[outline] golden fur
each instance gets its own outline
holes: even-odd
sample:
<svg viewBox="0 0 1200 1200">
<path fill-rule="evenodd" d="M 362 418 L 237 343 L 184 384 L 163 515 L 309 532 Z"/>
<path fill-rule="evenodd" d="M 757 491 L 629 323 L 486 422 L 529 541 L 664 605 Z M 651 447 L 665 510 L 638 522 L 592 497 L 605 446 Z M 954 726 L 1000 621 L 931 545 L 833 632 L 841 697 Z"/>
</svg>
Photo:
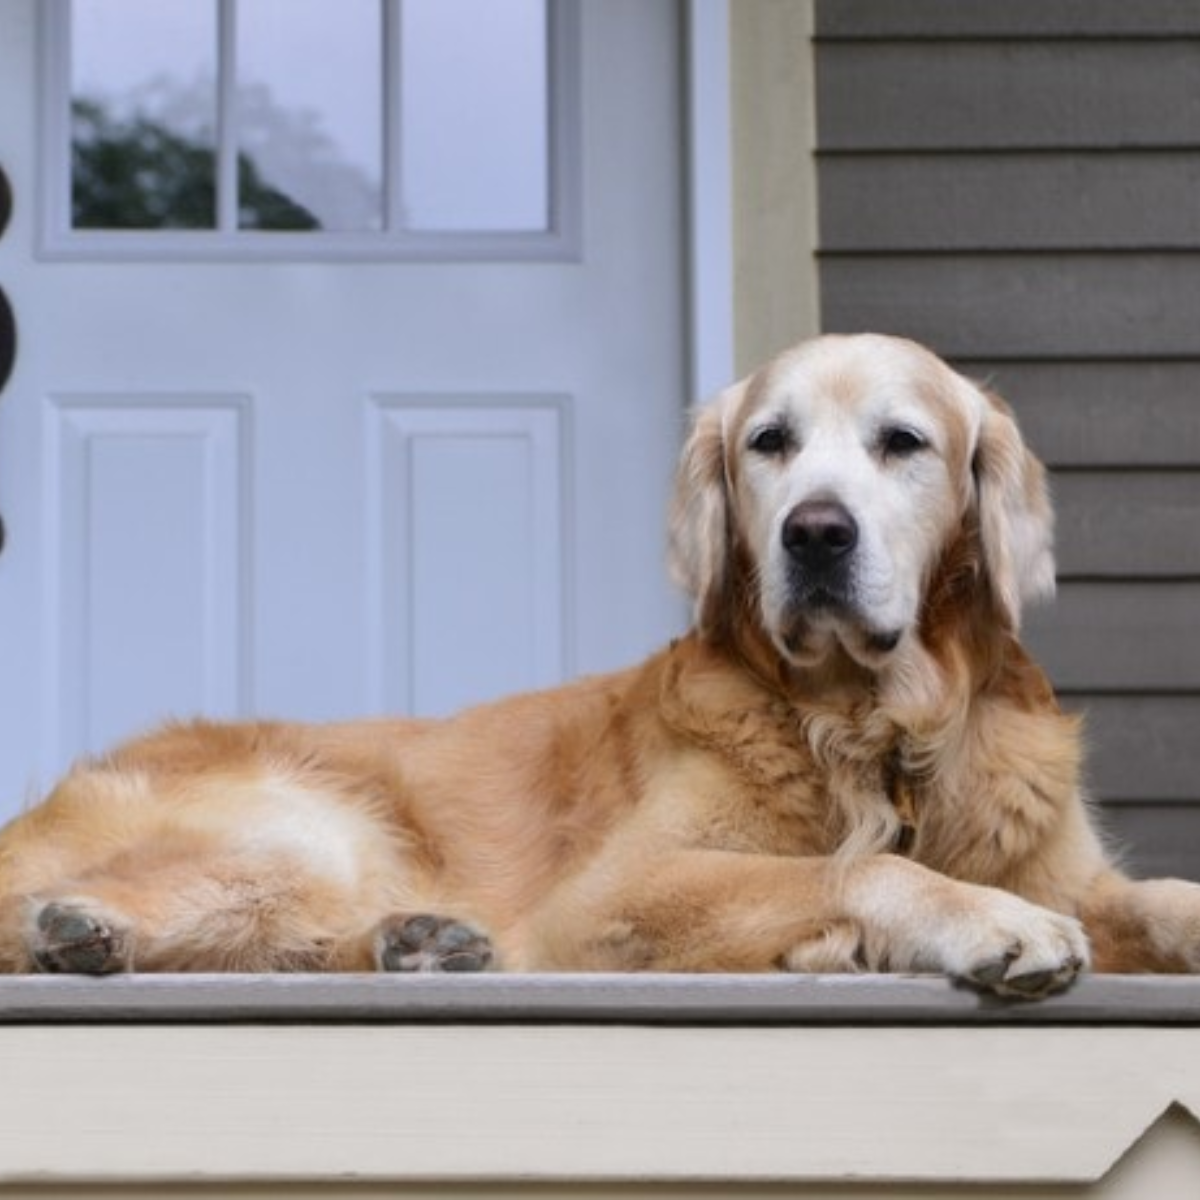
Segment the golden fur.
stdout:
<svg viewBox="0 0 1200 1200">
<path fill-rule="evenodd" d="M 1039 995 L 1067 985 L 1081 969 L 1193 971 L 1200 965 L 1200 886 L 1179 881 L 1131 882 L 1109 862 L 1081 797 L 1079 731 L 1017 639 L 1022 602 L 1053 589 L 1049 509 L 1041 467 L 1027 450 L 1007 409 L 913 343 L 866 336 L 818 339 L 788 352 L 699 412 L 680 465 L 671 529 L 675 570 L 696 601 L 695 629 L 638 667 L 539 694 L 519 696 L 441 722 L 383 721 L 321 726 L 275 723 L 173 725 L 74 768 L 45 801 L 0 832 L 0 971 L 235 971 L 375 969 L 941 971 L 1001 994 Z"/>
</svg>

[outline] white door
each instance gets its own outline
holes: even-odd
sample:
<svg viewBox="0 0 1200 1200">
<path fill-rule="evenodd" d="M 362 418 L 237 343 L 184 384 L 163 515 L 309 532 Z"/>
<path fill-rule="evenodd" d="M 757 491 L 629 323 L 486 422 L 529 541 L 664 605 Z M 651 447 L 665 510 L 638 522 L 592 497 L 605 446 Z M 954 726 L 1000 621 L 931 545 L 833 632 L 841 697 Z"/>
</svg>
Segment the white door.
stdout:
<svg viewBox="0 0 1200 1200">
<path fill-rule="evenodd" d="M 675 4 L 640 0 L 174 0 L 2 0 L 0 4 L 0 164 L 12 185 L 13 215 L 0 240 L 0 279 L 18 323 L 17 362 L 0 399 L 0 510 L 8 535 L 0 560 L 0 814 L 13 811 L 74 757 L 170 715 L 270 715 L 315 719 L 388 711 L 439 713 L 479 699 L 629 662 L 677 629 L 683 611 L 663 572 L 664 512 L 685 397 L 679 34 Z M 193 184 L 167 200 L 176 228 L 114 229 L 113 204 L 81 155 L 114 133 L 216 175 L 209 193 Z M 72 175 L 70 102 L 77 102 Z M 135 24 L 111 37 L 120 13 Z"/>
</svg>

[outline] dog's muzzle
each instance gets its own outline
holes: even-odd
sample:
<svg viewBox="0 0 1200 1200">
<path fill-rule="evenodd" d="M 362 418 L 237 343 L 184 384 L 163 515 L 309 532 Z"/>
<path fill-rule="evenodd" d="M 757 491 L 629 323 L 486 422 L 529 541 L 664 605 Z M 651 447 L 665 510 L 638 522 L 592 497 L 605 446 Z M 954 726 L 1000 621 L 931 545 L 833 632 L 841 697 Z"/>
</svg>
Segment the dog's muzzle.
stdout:
<svg viewBox="0 0 1200 1200">
<path fill-rule="evenodd" d="M 802 606 L 813 608 L 842 607 L 848 603 L 850 590 L 850 564 L 859 539 L 858 524 L 847 508 L 838 501 L 822 499 L 805 501 L 791 510 L 783 521 L 780 536 L 789 560 L 793 595 Z"/>
<path fill-rule="evenodd" d="M 879 627 L 864 610 L 857 581 L 860 528 L 851 511 L 838 500 L 810 499 L 795 506 L 784 518 L 779 534 L 786 561 L 787 599 L 778 624 L 779 642 L 793 659 L 814 661 L 827 652 L 835 639 L 859 662 L 875 667 L 896 649 L 903 636 L 903 628 Z"/>
</svg>

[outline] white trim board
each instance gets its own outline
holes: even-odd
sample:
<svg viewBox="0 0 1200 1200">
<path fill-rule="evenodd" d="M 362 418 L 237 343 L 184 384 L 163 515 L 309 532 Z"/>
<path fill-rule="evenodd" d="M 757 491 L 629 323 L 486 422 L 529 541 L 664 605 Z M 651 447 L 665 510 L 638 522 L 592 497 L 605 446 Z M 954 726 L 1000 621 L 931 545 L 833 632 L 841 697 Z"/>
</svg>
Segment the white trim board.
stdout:
<svg viewBox="0 0 1200 1200">
<path fill-rule="evenodd" d="M 1200 1175 L 1200 979 L 1090 976 L 1061 998 L 1041 1003 L 990 1004 L 933 977 L 590 976 L 459 977 L 259 976 L 10 977 L 0 981 L 0 1188 L 53 1184 L 153 1186 L 156 1194 L 228 1183 L 343 1187 L 390 1183 L 410 1196 L 452 1185 L 504 1190 L 585 1185 L 592 1199 L 665 1184 L 705 1184 L 705 1195 L 733 1195 L 787 1180 L 798 1195 L 930 1195 L 896 1185 L 937 1186 L 937 1195 L 1007 1195 L 1006 1186 L 1037 1184 L 1055 1196 L 1156 1197 L 1195 1194 Z"/>
<path fill-rule="evenodd" d="M 578 1181 L 742 1182 L 870 1180 L 1082 1183 L 1099 1179 L 1167 1113 L 1200 1113 L 1200 1031 L 1195 1028 L 960 1028 L 577 1025 L 241 1025 L 9 1026 L 0 1029 L 5 1082 L 0 1094 L 0 1182 L 282 1181 Z"/>
</svg>

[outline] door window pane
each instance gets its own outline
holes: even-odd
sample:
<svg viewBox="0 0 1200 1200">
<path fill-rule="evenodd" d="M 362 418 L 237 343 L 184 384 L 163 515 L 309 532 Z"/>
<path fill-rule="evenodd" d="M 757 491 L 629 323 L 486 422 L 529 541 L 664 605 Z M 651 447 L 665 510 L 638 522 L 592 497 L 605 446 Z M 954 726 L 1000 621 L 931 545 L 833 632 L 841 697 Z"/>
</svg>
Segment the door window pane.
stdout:
<svg viewBox="0 0 1200 1200">
<path fill-rule="evenodd" d="M 239 227 L 246 229 L 317 229 L 347 231 L 379 230 L 383 223 L 382 152 L 382 28 L 380 0 L 240 0 L 237 9 L 237 98 Z"/>
<path fill-rule="evenodd" d="M 401 176 L 405 225 L 419 231 L 543 231 L 549 227 L 549 91 L 547 15 L 545 0 L 404 0 L 401 10 Z"/>
<path fill-rule="evenodd" d="M 71 72 L 72 223 L 75 228 L 122 229 L 212 229 L 216 222 L 216 79 L 217 43 L 215 5 L 184 0 L 75 0 L 73 7 Z"/>
<path fill-rule="evenodd" d="M 397 258 L 550 257 L 571 252 L 577 230 L 577 102 L 573 44 L 578 36 L 576 0 L 46 0 L 51 172 L 65 184 L 53 197 L 52 249 L 69 254 L 215 254 L 300 255 Z"/>
</svg>

